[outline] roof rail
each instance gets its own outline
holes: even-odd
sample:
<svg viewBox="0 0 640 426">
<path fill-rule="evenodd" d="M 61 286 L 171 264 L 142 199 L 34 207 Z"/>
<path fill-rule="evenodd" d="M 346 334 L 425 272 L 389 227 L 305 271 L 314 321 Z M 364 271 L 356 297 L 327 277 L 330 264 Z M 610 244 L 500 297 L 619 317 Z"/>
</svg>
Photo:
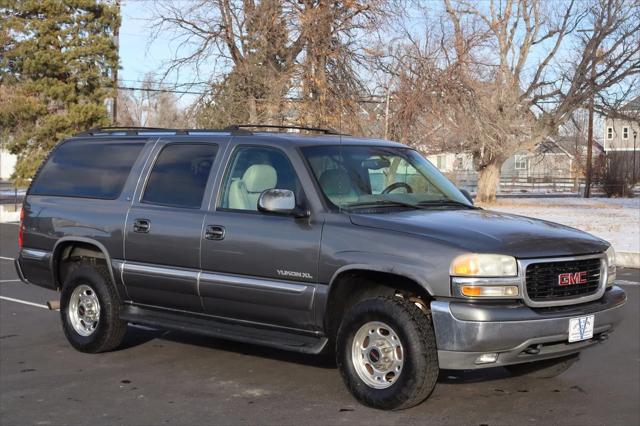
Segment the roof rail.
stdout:
<svg viewBox="0 0 640 426">
<path fill-rule="evenodd" d="M 226 133 L 233 132 L 235 130 L 227 129 L 186 129 L 164 128 L 157 127 L 113 126 L 94 128 L 76 134 L 75 136 L 93 136 L 116 135 L 137 136 L 151 133 L 155 134 L 162 133 L 177 135 L 185 135 L 203 133 Z M 245 134 L 252 133 L 245 130 L 238 129 L 234 132 Z"/>
<path fill-rule="evenodd" d="M 146 134 L 160 134 L 187 135 L 209 133 L 221 133 L 252 134 L 249 128 L 286 129 L 310 131 L 323 133 L 329 135 L 340 135 L 340 133 L 332 129 L 299 126 L 277 125 L 241 124 L 234 124 L 221 129 L 183 129 L 152 127 L 118 126 L 110 126 L 94 128 L 76 134 L 77 137 L 84 136 L 106 136 L 110 135 L 125 136 L 143 136 Z"/>
<path fill-rule="evenodd" d="M 134 136 L 140 133 L 151 132 L 182 133 L 182 130 L 176 129 L 152 127 L 118 126 L 108 126 L 104 127 L 92 128 L 74 135 L 77 136 L 91 136 L 108 135 L 112 134 Z"/>
<path fill-rule="evenodd" d="M 332 129 L 326 128 L 320 128 L 300 126 L 284 125 L 271 125 L 249 124 L 236 124 L 225 127 L 224 130 L 229 131 L 237 131 L 249 128 L 256 128 L 279 129 L 285 129 L 302 130 L 319 132 L 330 135 L 339 135 L 342 134 Z"/>
</svg>

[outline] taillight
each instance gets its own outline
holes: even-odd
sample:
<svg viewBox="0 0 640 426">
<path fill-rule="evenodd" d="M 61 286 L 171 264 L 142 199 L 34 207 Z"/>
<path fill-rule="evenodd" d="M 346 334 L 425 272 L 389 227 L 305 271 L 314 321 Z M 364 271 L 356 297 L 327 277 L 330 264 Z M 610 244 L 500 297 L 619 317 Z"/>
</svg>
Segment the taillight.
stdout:
<svg viewBox="0 0 640 426">
<path fill-rule="evenodd" d="M 18 245 L 20 249 L 23 247 L 24 227 L 24 208 L 22 208 L 20 214 L 20 221 L 18 237 Z"/>
</svg>

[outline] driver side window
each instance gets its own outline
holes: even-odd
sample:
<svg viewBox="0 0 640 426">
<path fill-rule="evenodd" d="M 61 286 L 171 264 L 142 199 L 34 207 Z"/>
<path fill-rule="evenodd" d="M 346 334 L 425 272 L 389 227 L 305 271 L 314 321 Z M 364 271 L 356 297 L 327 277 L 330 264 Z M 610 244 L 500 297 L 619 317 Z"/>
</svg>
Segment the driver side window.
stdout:
<svg viewBox="0 0 640 426">
<path fill-rule="evenodd" d="M 301 188 L 294 170 L 285 154 L 275 148 L 259 147 L 239 147 L 234 153 L 225 177 L 223 196 L 220 203 L 220 208 L 245 211 L 258 211 L 257 204 L 262 191 L 275 188 L 292 190 L 296 195 L 296 199 L 300 199 L 301 193 Z"/>
</svg>

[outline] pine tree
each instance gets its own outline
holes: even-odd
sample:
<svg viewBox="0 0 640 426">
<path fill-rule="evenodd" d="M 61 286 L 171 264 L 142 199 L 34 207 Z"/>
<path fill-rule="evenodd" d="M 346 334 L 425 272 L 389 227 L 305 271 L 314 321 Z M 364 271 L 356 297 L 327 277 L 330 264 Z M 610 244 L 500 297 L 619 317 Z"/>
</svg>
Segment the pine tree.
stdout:
<svg viewBox="0 0 640 426">
<path fill-rule="evenodd" d="M 118 8 L 114 3 L 97 0 L 0 0 L 0 137 L 19 158 L 13 178 L 19 184 L 30 178 L 57 141 L 80 130 L 110 123 L 105 102 L 114 92 L 111 75 L 118 62 L 118 53 L 112 36 L 120 21 Z"/>
</svg>

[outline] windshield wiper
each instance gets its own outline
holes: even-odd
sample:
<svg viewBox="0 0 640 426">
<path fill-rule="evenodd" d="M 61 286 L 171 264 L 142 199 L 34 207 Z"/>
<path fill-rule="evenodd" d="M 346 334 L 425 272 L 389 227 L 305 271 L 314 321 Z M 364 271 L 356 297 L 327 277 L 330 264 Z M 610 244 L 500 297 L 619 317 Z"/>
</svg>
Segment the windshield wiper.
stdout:
<svg viewBox="0 0 640 426">
<path fill-rule="evenodd" d="M 346 209 L 374 207 L 404 207 L 416 209 L 426 209 L 417 204 L 405 203 L 406 202 L 387 200 L 382 199 L 380 200 L 376 200 L 349 204 L 343 207 Z"/>
<path fill-rule="evenodd" d="M 461 202 L 453 200 L 447 199 L 443 199 L 441 200 L 436 200 L 422 201 L 416 204 L 421 207 L 438 206 L 444 206 L 448 205 L 465 207 L 471 209 L 478 209 L 477 207 Z"/>
<path fill-rule="evenodd" d="M 427 210 L 432 207 L 445 206 L 458 206 L 470 209 L 478 209 L 478 208 L 464 203 L 453 200 L 434 200 L 422 201 L 414 204 L 400 201 L 380 199 L 382 200 L 375 200 L 350 204 L 342 208 L 347 209 L 354 209 L 372 207 L 370 208 L 381 207 L 405 207 L 420 210 Z"/>
</svg>

